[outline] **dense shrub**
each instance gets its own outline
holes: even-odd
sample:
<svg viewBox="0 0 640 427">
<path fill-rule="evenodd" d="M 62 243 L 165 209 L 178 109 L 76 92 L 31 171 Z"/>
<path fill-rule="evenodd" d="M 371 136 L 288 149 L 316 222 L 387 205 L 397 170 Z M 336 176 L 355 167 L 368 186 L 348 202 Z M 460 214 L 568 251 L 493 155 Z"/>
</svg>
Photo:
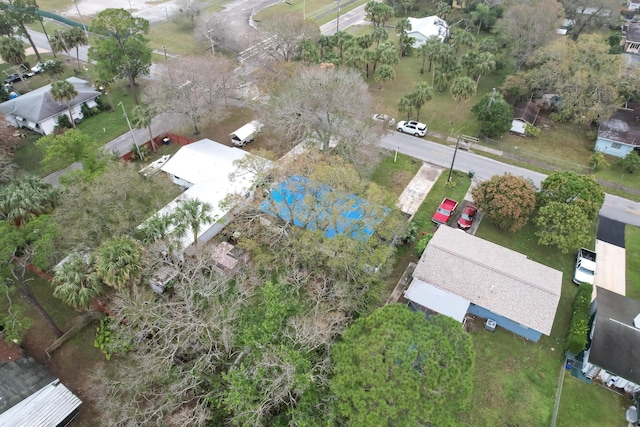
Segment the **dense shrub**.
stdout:
<svg viewBox="0 0 640 427">
<path fill-rule="evenodd" d="M 573 305 L 573 315 L 566 342 L 566 350 L 578 355 L 577 354 L 584 350 L 587 344 L 588 326 L 590 315 L 590 306 L 593 289 L 592 285 L 583 282 L 580 286 Z"/>
<path fill-rule="evenodd" d="M 58 117 L 57 121 L 57 125 L 55 125 L 59 128 L 72 128 L 73 126 L 69 118 L 66 114 L 62 114 Z"/>
<path fill-rule="evenodd" d="M 417 257 L 421 257 L 427 245 L 431 239 L 433 237 L 434 233 L 428 232 L 429 233 L 424 233 L 423 236 L 418 242 L 415 247 Z"/>
</svg>

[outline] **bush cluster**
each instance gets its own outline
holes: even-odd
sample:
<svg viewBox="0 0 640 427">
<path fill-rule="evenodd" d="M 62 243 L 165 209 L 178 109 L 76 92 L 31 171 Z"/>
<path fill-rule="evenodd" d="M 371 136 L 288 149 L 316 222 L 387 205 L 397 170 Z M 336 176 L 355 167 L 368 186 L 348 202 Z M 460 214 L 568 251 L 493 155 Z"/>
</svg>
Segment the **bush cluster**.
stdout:
<svg viewBox="0 0 640 427">
<path fill-rule="evenodd" d="M 592 285 L 583 282 L 580 286 L 573 305 L 573 315 L 566 342 L 566 350 L 576 355 L 585 349 L 587 342 L 588 330 L 588 326 L 590 315 L 590 306 L 593 289 Z"/>
</svg>

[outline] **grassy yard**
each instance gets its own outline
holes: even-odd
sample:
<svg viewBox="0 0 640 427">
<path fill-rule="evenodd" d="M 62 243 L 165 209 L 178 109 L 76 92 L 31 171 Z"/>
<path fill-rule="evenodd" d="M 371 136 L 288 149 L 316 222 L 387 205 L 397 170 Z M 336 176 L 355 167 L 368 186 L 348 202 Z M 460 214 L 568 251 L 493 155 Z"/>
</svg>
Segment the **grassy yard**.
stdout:
<svg viewBox="0 0 640 427">
<path fill-rule="evenodd" d="M 395 195 L 399 197 L 405 188 L 415 175 L 422 165 L 422 162 L 404 154 L 398 154 L 397 161 L 394 162 L 394 155 L 387 157 L 380 162 L 373 171 L 370 177 L 371 181 L 393 193 Z"/>
<path fill-rule="evenodd" d="M 593 427 L 616 427 L 625 426 L 624 413 L 630 402 L 622 396 L 595 384 L 588 384 L 571 376 L 567 370 L 564 381 L 557 422 L 557 427 L 570 427 L 574 426 Z"/>
<path fill-rule="evenodd" d="M 625 228 L 626 263 L 626 296 L 633 299 L 640 300 L 640 228 L 628 225 Z"/>
</svg>

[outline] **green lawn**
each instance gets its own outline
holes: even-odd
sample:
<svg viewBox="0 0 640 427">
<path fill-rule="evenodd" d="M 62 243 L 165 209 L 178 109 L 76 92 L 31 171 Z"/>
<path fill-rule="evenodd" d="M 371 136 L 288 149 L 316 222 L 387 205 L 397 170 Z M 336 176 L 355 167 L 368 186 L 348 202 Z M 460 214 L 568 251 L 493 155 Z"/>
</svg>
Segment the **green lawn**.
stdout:
<svg viewBox="0 0 640 427">
<path fill-rule="evenodd" d="M 557 427 L 571 427 L 575 426 L 590 427 L 615 427 L 626 426 L 624 419 L 624 412 L 630 404 L 629 400 L 601 386 L 586 383 L 573 377 L 566 371 L 562 392 L 557 421 Z"/>
<path fill-rule="evenodd" d="M 640 228 L 629 225 L 625 226 L 626 266 L 626 296 L 633 299 L 640 300 Z"/>
<path fill-rule="evenodd" d="M 399 197 L 405 188 L 415 175 L 422 165 L 422 162 L 409 156 L 399 153 L 395 162 L 393 155 L 387 157 L 380 162 L 373 171 L 370 177 L 371 181 L 386 189 Z"/>
</svg>

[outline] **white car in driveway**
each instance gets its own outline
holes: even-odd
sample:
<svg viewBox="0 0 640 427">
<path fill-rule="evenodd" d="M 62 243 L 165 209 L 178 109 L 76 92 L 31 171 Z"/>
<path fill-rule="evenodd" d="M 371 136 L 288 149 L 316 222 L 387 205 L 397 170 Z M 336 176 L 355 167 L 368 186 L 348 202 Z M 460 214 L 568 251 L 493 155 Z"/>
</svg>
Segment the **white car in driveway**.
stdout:
<svg viewBox="0 0 640 427">
<path fill-rule="evenodd" d="M 397 130 L 402 133 L 407 133 L 416 136 L 424 137 L 427 132 L 427 125 L 416 121 L 400 121 L 397 125 Z"/>
</svg>

